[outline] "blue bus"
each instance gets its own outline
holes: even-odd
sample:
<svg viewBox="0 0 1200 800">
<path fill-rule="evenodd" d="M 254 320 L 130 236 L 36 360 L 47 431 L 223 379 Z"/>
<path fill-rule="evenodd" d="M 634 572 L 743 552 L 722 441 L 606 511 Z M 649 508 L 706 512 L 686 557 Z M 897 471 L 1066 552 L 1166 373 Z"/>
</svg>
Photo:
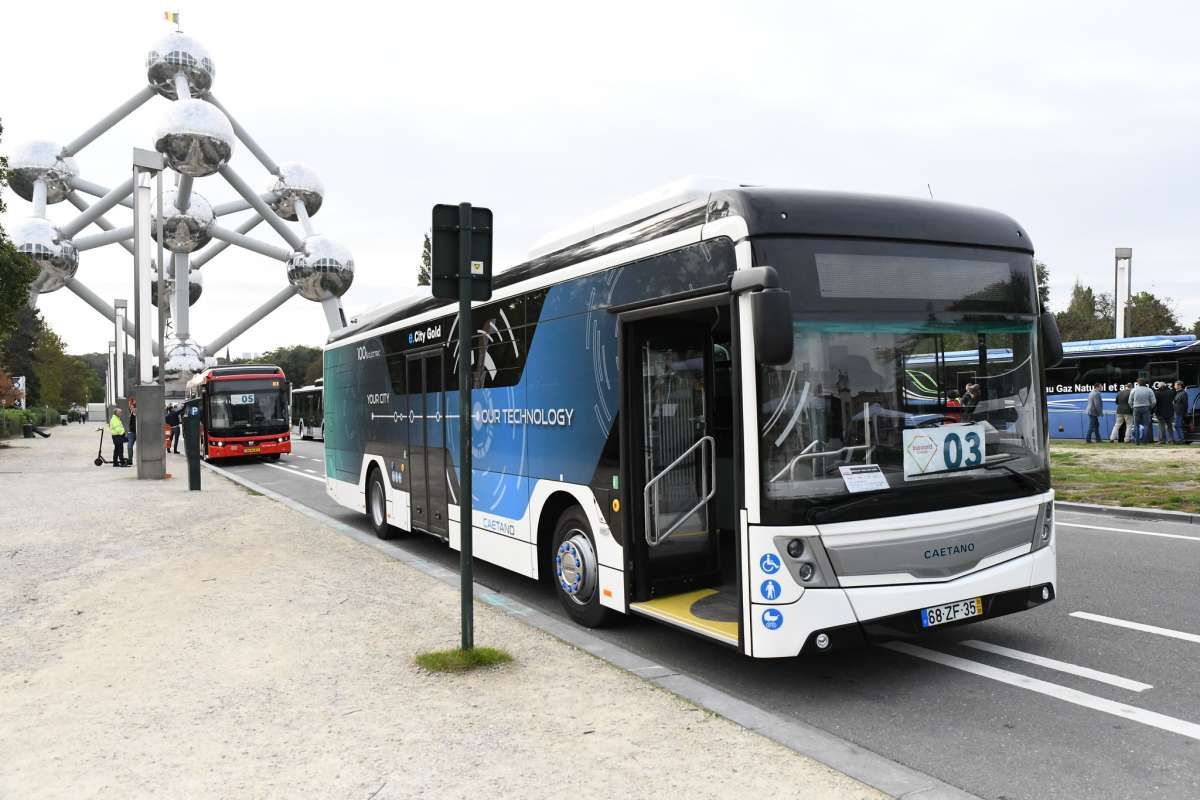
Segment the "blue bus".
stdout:
<svg viewBox="0 0 1200 800">
<path fill-rule="evenodd" d="M 535 579 L 546 579 L 571 619 L 590 627 L 627 614 L 655 620 L 757 658 L 824 652 L 1035 608 L 1056 597 L 1056 549 L 1046 433 L 1044 367 L 1062 358 L 1055 318 L 1038 303 L 1030 236 L 1005 214 L 924 200 L 744 187 L 680 185 L 594 217 L 537 245 L 527 261 L 497 273 L 493 298 L 472 308 L 472 347 L 458 352 L 454 305 L 431 297 L 402 300 L 332 334 L 324 350 L 325 491 L 338 503 L 364 514 L 380 537 L 425 533 L 458 548 L 461 524 L 473 524 L 474 557 Z M 921 357 L 944 366 L 969 347 L 958 366 L 984 388 L 969 416 L 929 403 L 910 387 Z M 459 518 L 458 433 L 461 423 L 473 427 L 473 520 Z M 458 392 L 471 392 L 471 419 L 458 419 Z M 458 386 L 457 360 L 470 359 L 470 386 Z"/>
<path fill-rule="evenodd" d="M 1200 440 L 1200 342 L 1194 334 L 1184 334 L 1077 341 L 1064 343 L 1064 361 L 1045 373 L 1051 438 L 1083 439 L 1087 430 L 1086 399 L 1092 385 L 1101 384 L 1105 413 L 1101 420 L 1101 436 L 1108 439 L 1115 421 L 1115 397 L 1121 386 L 1143 378 L 1151 384 L 1182 381 L 1188 392 L 1188 411 L 1183 425 L 1186 442 Z"/>
</svg>

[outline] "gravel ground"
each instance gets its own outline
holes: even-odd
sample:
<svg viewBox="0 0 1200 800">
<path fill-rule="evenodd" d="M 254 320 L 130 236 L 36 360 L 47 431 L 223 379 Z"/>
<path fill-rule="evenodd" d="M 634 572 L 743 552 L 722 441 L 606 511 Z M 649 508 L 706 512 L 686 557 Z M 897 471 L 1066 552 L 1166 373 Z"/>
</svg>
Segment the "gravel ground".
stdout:
<svg viewBox="0 0 1200 800">
<path fill-rule="evenodd" d="M 608 797 L 614 798 L 729 797 L 875 798 L 884 796 L 854 780 L 702 710 L 478 603 L 476 641 L 508 649 L 516 664 L 457 677 L 424 673 L 411 662 L 417 651 L 456 646 L 458 594 L 441 583 L 269 500 L 208 473 L 202 493 L 188 493 L 182 457 L 167 462 L 177 477 L 164 482 L 136 481 L 133 469 L 94 468 L 95 425 L 55 429 L 51 440 L 18 440 L 0 451 L 0 631 L 0 798 L 277 797 L 365 798 Z"/>
</svg>

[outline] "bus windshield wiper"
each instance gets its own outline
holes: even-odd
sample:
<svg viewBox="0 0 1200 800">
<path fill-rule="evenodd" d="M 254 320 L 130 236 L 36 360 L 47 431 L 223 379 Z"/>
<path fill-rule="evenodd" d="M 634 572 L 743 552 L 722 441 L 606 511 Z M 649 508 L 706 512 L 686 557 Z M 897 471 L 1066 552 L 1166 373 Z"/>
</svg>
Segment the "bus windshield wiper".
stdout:
<svg viewBox="0 0 1200 800">
<path fill-rule="evenodd" d="M 1036 492 L 1046 491 L 1034 479 L 1005 463 L 990 463 L 984 465 L 984 469 L 989 470 L 1002 469 L 1026 488 Z"/>
</svg>

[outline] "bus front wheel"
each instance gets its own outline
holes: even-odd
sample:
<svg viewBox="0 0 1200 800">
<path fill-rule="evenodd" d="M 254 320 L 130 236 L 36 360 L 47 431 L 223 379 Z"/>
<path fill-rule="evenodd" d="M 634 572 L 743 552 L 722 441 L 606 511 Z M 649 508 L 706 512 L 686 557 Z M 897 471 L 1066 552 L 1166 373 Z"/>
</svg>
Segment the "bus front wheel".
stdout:
<svg viewBox="0 0 1200 800">
<path fill-rule="evenodd" d="M 388 523 L 385 488 L 379 471 L 375 469 L 371 471 L 367 486 L 366 512 L 372 527 L 378 538 L 386 540 L 394 537 L 395 529 Z"/>
<path fill-rule="evenodd" d="M 568 614 L 576 622 L 588 628 L 602 627 L 610 622 L 613 616 L 612 611 L 600 604 L 599 567 L 594 540 L 587 519 L 578 507 L 566 510 L 558 521 L 552 543 L 552 577 L 559 600 Z"/>
</svg>

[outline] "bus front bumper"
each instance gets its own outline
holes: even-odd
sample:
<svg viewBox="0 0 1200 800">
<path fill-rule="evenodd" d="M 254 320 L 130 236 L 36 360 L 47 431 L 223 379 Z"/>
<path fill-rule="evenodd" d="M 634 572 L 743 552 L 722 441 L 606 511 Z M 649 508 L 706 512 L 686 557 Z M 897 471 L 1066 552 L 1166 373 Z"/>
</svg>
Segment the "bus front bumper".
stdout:
<svg viewBox="0 0 1200 800">
<path fill-rule="evenodd" d="M 797 601 L 786 604 L 752 604 L 750 616 L 753 657 L 788 657 L 800 654 L 819 653 L 901 638 L 917 637 L 929 632 L 993 618 L 1041 605 L 1057 597 L 1057 584 L 1055 542 L 1044 548 L 947 582 L 849 588 L 805 589 Z M 921 623 L 921 609 L 981 597 L 984 614 L 959 621 L 924 629 Z"/>
<path fill-rule="evenodd" d="M 249 440 L 209 440 L 208 445 L 209 458 L 224 458 L 249 457 L 276 454 L 286 454 L 291 453 L 291 443 L 289 434 L 280 436 L 260 437 Z"/>
</svg>

